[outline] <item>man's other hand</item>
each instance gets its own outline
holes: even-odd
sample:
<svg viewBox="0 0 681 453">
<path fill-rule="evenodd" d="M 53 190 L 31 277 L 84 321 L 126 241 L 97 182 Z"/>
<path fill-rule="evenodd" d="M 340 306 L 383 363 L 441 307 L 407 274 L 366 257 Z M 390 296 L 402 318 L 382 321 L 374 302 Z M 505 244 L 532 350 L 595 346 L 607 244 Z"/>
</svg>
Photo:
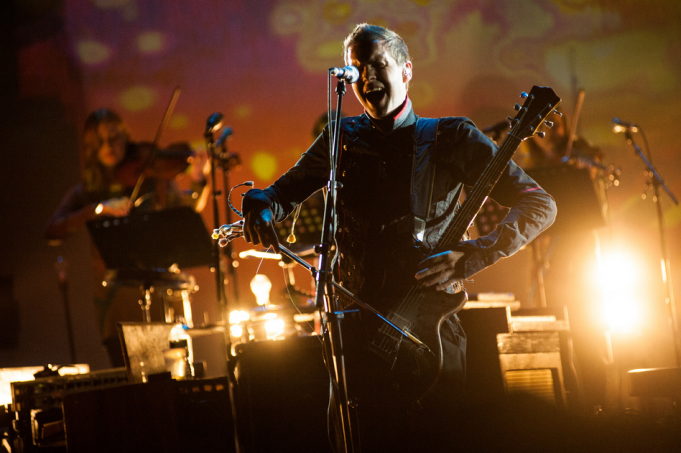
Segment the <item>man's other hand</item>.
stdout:
<svg viewBox="0 0 681 453">
<path fill-rule="evenodd" d="M 436 290 L 441 291 L 445 290 L 453 285 L 462 281 L 462 278 L 455 278 L 455 265 L 465 253 L 456 251 L 447 251 L 432 256 L 419 263 L 419 270 L 416 274 L 416 279 L 422 282 L 425 286 L 430 287 L 434 285 Z"/>
</svg>

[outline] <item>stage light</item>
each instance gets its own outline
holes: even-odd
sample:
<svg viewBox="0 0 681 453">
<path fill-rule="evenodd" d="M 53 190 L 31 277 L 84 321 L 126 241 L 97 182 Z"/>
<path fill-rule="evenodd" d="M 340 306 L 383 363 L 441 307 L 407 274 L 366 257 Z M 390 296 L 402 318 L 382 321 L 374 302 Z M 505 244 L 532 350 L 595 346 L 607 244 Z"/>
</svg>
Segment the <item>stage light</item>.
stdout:
<svg viewBox="0 0 681 453">
<path fill-rule="evenodd" d="M 271 252 L 252 250 L 247 250 L 239 253 L 239 257 L 243 259 L 246 258 L 251 258 L 270 259 L 281 260 L 282 256 L 283 255 Z"/>
<path fill-rule="evenodd" d="M 231 335 L 235 338 L 241 338 L 243 334 L 243 329 L 240 324 L 235 324 L 230 326 L 230 331 Z"/>
<path fill-rule="evenodd" d="M 641 310 L 640 285 L 640 278 L 641 273 L 637 268 L 635 258 L 623 252 L 619 252 L 603 256 L 599 262 L 598 283 L 601 289 L 603 297 L 603 311 L 611 331 L 623 333 L 630 333 L 636 331 L 640 326 L 643 314 Z"/>
<path fill-rule="evenodd" d="M 247 311 L 241 310 L 235 310 L 231 312 L 230 311 L 229 319 L 229 323 L 233 325 L 236 325 L 249 320 L 250 319 L 250 315 Z"/>
<path fill-rule="evenodd" d="M 274 340 L 279 338 L 284 335 L 285 327 L 285 323 L 283 319 L 271 319 L 265 322 L 265 327 L 266 335 L 268 340 Z"/>
<path fill-rule="evenodd" d="M 272 283 L 268 277 L 262 274 L 256 274 L 250 282 L 250 286 L 251 290 L 256 297 L 257 304 L 260 306 L 264 306 L 268 305 L 270 301 L 269 297 L 270 291 L 272 287 Z"/>
</svg>

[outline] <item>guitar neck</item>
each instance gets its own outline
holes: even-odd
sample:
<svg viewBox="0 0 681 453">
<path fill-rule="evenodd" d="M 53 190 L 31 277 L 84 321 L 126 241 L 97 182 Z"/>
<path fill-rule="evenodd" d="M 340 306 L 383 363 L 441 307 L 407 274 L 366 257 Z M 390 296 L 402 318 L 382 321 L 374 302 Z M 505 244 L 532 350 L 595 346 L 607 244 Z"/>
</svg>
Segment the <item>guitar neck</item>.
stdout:
<svg viewBox="0 0 681 453">
<path fill-rule="evenodd" d="M 522 140 L 509 134 L 502 144 L 499 150 L 494 156 L 485 169 L 473 188 L 467 195 L 459 211 L 452 222 L 448 227 L 446 231 L 435 250 L 436 254 L 449 250 L 455 245 L 459 243 L 472 223 L 486 199 L 489 195 L 505 169 L 508 165 Z"/>
</svg>

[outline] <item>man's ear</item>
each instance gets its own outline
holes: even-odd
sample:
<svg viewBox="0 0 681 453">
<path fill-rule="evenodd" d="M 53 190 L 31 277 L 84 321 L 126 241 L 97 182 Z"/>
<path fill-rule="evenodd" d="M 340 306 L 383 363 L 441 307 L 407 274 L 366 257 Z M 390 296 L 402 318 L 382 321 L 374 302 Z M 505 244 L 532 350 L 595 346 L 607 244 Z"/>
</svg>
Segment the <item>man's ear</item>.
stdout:
<svg viewBox="0 0 681 453">
<path fill-rule="evenodd" d="M 407 61 L 404 66 L 403 71 L 403 82 L 405 83 L 409 83 L 409 82 L 412 78 L 412 65 L 411 61 Z"/>
</svg>

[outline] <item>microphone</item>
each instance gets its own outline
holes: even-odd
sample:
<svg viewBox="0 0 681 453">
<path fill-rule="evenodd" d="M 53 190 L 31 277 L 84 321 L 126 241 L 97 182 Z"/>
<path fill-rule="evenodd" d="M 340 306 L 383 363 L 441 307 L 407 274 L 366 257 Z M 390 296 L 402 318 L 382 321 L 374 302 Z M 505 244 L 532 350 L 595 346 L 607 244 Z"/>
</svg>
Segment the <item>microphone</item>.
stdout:
<svg viewBox="0 0 681 453">
<path fill-rule="evenodd" d="M 214 147 L 218 147 L 222 146 L 228 137 L 232 135 L 233 132 L 231 127 L 225 127 L 222 132 L 220 136 L 216 141 Z"/>
<path fill-rule="evenodd" d="M 349 65 L 342 68 L 335 67 L 329 68 L 330 74 L 347 83 L 351 84 L 357 82 L 360 76 L 358 69 L 355 66 Z"/>
<path fill-rule="evenodd" d="M 630 123 L 623 121 L 618 118 L 613 118 L 613 127 L 612 129 L 614 133 L 631 132 L 635 133 L 638 132 L 639 128 L 635 123 Z"/>
<path fill-rule="evenodd" d="M 218 129 L 222 123 L 223 118 L 223 114 L 219 113 L 215 113 L 211 114 L 207 121 L 206 126 L 206 133 L 211 133 Z"/>
</svg>

